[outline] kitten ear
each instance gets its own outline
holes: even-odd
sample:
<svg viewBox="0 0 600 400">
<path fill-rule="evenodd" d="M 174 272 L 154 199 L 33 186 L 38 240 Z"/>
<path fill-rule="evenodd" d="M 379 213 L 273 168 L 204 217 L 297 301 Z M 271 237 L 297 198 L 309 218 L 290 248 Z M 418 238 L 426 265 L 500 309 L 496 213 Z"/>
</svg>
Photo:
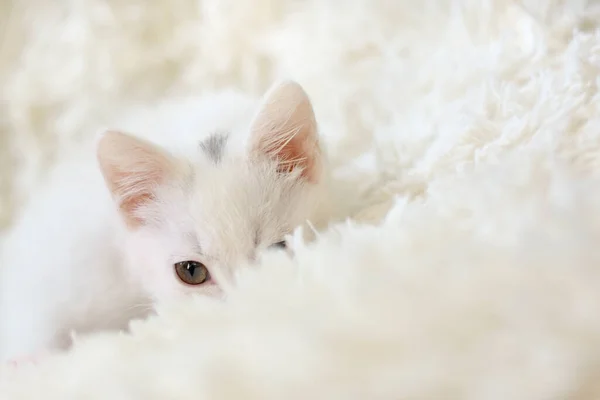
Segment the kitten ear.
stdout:
<svg viewBox="0 0 600 400">
<path fill-rule="evenodd" d="M 139 207 L 153 200 L 155 196 L 155 191 L 158 186 L 174 176 L 176 169 L 176 162 L 170 155 L 151 143 L 124 133 L 113 131 L 107 131 L 97 141 L 97 158 L 106 183 L 114 198 L 128 226 L 134 228 L 144 223 L 136 212 Z"/>
<path fill-rule="evenodd" d="M 313 183 L 318 180 L 321 166 L 321 155 L 318 138 L 317 126 L 313 109 L 307 94 L 298 83 L 291 81 L 285 81 L 275 86 L 267 92 L 262 107 L 252 123 L 250 143 L 252 152 L 268 156 L 278 162 L 278 171 L 283 173 L 290 172 L 296 168 L 301 168 L 301 177 Z"/>
</svg>

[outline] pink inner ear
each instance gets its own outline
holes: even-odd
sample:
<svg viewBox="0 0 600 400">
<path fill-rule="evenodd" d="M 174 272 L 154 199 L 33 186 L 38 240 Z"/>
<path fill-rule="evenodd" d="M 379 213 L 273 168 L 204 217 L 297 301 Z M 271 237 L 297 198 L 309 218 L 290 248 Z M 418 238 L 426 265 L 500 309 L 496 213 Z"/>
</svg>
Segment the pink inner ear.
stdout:
<svg viewBox="0 0 600 400">
<path fill-rule="evenodd" d="M 135 212 L 142 206 L 149 203 L 155 199 L 153 192 L 150 189 L 153 182 L 159 183 L 160 176 L 156 176 L 155 180 L 150 179 L 147 183 L 139 182 L 140 190 L 136 191 L 135 194 L 127 195 L 123 195 L 117 200 L 119 208 L 127 225 L 132 228 L 138 227 L 144 223 L 143 219 Z M 116 172 L 113 177 L 121 182 L 131 180 L 132 178 L 129 174 L 122 172 Z"/>
<path fill-rule="evenodd" d="M 269 141 L 263 137 L 264 141 L 260 145 L 261 151 L 278 160 L 277 170 L 281 173 L 290 173 L 298 168 L 302 169 L 300 176 L 305 179 L 312 181 L 316 179 L 317 157 L 319 152 L 317 140 L 312 140 L 311 135 L 299 130 L 293 137 L 289 138 L 284 137 L 279 141 Z"/>
</svg>

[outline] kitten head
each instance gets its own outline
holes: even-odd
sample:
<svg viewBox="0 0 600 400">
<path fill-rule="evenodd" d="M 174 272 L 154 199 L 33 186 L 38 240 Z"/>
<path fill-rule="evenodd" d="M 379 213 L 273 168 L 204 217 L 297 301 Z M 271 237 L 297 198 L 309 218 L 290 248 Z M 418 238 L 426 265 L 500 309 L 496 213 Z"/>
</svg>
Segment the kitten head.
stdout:
<svg viewBox="0 0 600 400">
<path fill-rule="evenodd" d="M 220 294 L 219 284 L 224 283 L 236 267 L 255 258 L 262 250 L 273 247 L 284 247 L 285 237 L 296 227 L 313 218 L 317 209 L 324 177 L 322 154 L 319 144 L 316 122 L 311 104 L 304 90 L 295 82 L 283 82 L 268 92 L 258 113 L 242 137 L 238 138 L 231 134 L 214 134 L 200 142 L 192 156 L 177 156 L 145 140 L 119 132 L 107 132 L 98 140 L 97 154 L 101 170 L 127 228 L 127 264 L 151 296 L 158 300 L 188 293 Z"/>
</svg>

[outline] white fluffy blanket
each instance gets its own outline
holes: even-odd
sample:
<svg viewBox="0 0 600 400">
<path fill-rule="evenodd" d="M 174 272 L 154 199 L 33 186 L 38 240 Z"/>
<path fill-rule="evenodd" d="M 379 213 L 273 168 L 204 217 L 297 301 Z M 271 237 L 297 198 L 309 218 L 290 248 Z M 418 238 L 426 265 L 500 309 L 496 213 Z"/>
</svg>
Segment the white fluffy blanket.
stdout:
<svg viewBox="0 0 600 400">
<path fill-rule="evenodd" d="M 258 270 L 245 269 L 226 304 L 200 299 L 164 306 L 157 318 L 134 324 L 131 335 L 103 334 L 79 340 L 72 352 L 14 372 L 0 371 L 0 399 L 540 399 L 600 399 L 600 146 L 600 9 L 595 1 L 489 0 L 344 0 L 158 0 L 93 0 L 52 2 L 25 0 L 0 4 L 3 35 L 0 69 L 0 145 L 2 220 L 6 227 L 47 169 L 69 147 L 126 114 L 133 106 L 233 87 L 256 96 L 280 75 L 296 78 L 311 95 L 338 177 L 357 186 L 362 212 L 324 232 L 314 244 L 296 243 L 295 259 L 270 254 Z"/>
</svg>

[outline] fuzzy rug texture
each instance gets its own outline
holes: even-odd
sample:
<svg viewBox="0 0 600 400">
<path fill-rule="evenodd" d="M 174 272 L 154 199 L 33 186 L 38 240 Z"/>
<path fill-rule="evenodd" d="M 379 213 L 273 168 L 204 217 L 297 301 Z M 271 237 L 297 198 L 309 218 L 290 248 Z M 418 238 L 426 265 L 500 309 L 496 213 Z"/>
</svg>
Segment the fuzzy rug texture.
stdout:
<svg viewBox="0 0 600 400">
<path fill-rule="evenodd" d="M 200 298 L 160 307 L 158 317 L 133 324 L 131 335 L 105 333 L 79 339 L 73 351 L 15 371 L 0 370 L 0 399 L 381 399 L 590 400 L 600 398 L 600 3 L 590 0 L 393 0 L 81 0 L 77 1 L 5 0 L 0 2 L 0 220 L 5 230 L 56 161 L 106 127 L 144 129 L 144 112 L 188 107 L 190 98 L 230 92 L 249 99 L 259 96 L 276 78 L 290 77 L 300 82 L 311 97 L 337 179 L 355 190 L 339 208 L 352 219 L 339 221 L 312 242 L 294 241 L 295 259 L 279 254 L 268 254 L 259 268 L 241 270 L 236 287 L 223 304 Z"/>
</svg>

